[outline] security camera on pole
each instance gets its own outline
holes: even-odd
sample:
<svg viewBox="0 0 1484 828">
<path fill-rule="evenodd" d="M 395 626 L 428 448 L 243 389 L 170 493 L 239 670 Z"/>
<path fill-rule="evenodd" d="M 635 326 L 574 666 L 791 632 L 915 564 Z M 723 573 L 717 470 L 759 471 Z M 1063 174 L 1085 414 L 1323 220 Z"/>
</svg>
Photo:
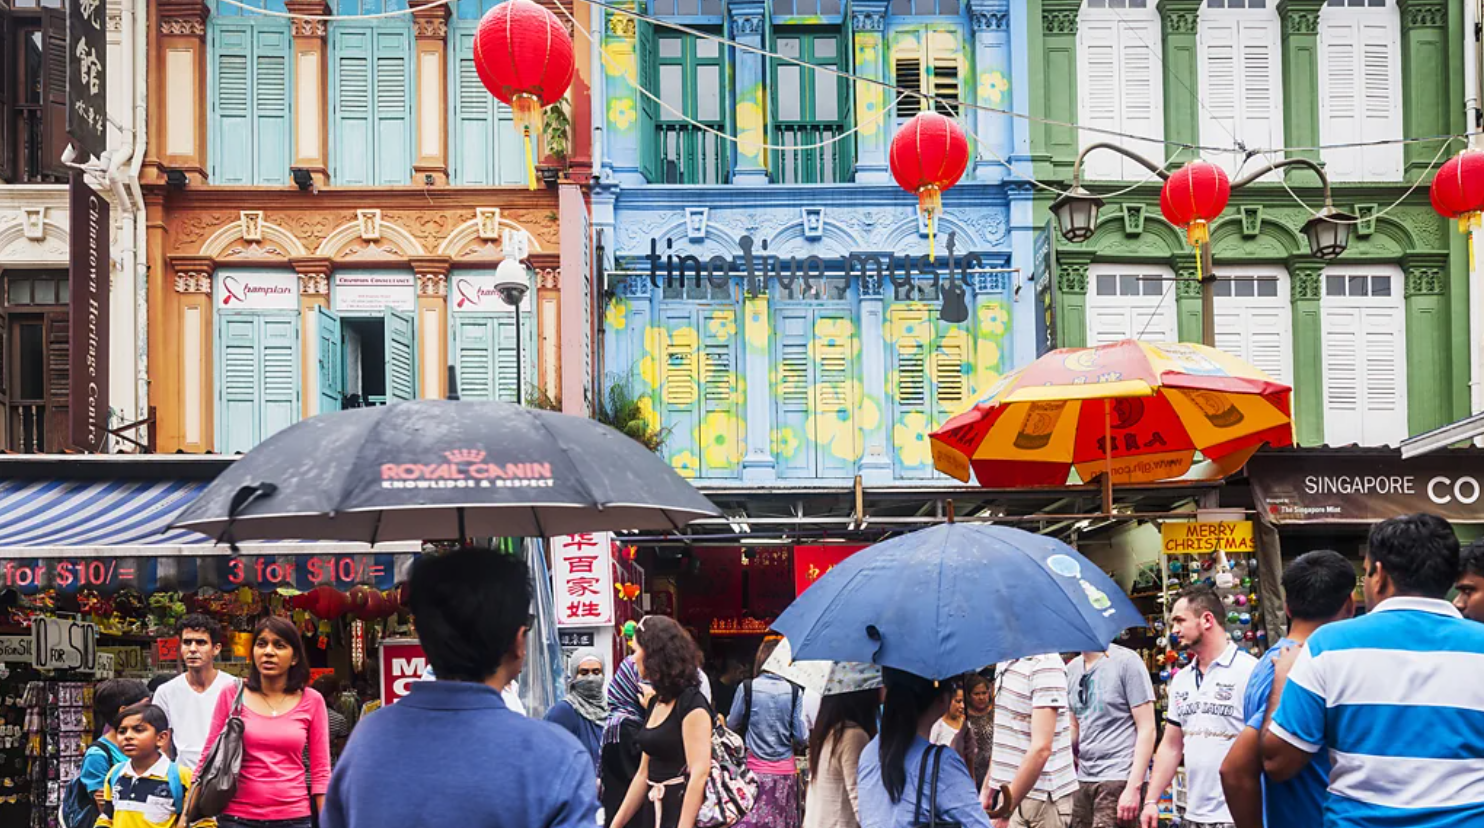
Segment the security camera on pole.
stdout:
<svg viewBox="0 0 1484 828">
<path fill-rule="evenodd" d="M 527 257 L 529 240 L 525 230 L 506 230 L 503 239 L 504 258 L 495 270 L 495 290 L 502 300 L 513 309 L 515 316 L 516 348 L 516 403 L 524 405 L 523 342 L 521 304 L 532 286 L 529 268 L 521 261 Z"/>
</svg>

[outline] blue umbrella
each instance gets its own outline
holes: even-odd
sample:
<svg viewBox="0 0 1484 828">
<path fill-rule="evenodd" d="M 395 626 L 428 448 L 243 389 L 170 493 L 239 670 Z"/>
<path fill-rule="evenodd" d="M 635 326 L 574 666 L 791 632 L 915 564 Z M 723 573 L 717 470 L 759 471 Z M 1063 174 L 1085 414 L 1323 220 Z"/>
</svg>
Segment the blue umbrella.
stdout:
<svg viewBox="0 0 1484 828">
<path fill-rule="evenodd" d="M 1122 590 L 1102 570 L 1061 541 L 1012 528 L 957 523 L 915 531 L 856 553 L 813 584 L 772 625 L 790 641 L 795 659 L 870 662 L 941 680 L 1010 659 L 1051 652 L 1103 650 L 1120 631 L 1146 623 Z"/>
</svg>

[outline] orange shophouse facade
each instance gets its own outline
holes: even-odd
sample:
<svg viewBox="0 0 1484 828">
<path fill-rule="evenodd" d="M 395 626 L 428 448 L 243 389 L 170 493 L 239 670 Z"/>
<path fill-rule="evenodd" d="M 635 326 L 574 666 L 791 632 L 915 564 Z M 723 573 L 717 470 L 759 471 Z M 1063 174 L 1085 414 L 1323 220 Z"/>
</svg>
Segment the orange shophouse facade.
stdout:
<svg viewBox="0 0 1484 828">
<path fill-rule="evenodd" d="M 370 22 L 329 22 L 244 14 L 227 4 L 163 2 L 154 5 L 149 54 L 150 150 L 142 174 L 148 211 L 149 397 L 156 409 L 159 452 L 243 452 L 290 423 L 329 410 L 448 395 L 449 365 L 455 366 L 462 398 L 532 401 L 537 394 L 579 412 L 591 391 L 591 231 L 585 186 L 591 166 L 588 140 L 575 140 L 560 180 L 530 191 L 515 163 L 508 114 L 474 83 L 469 47 L 483 0 L 463 1 Z M 520 308 L 519 343 L 515 311 L 493 292 L 493 273 L 508 249 L 524 251 L 532 288 Z M 262 8 L 310 14 L 363 14 L 396 10 L 398 0 L 342 0 L 338 3 L 262 0 Z M 572 92 L 572 137 L 588 136 L 586 50 Z"/>
</svg>

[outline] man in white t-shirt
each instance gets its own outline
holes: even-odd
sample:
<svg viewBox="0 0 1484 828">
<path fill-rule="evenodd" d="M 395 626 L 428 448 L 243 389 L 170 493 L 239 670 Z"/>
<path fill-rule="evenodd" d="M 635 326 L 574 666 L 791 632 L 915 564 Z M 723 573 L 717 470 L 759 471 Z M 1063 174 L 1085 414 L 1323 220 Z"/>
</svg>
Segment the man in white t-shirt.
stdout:
<svg viewBox="0 0 1484 828">
<path fill-rule="evenodd" d="M 1156 753 L 1146 800 L 1141 815 L 1141 828 L 1158 828 L 1158 799 L 1172 781 L 1183 757 L 1186 773 L 1186 802 L 1182 825 L 1191 828 L 1221 828 L 1233 825 L 1219 772 L 1227 754 L 1245 726 L 1244 703 L 1247 683 L 1258 661 L 1231 642 L 1221 620 L 1227 613 L 1218 595 L 1209 586 L 1193 586 L 1181 591 L 1173 607 L 1170 622 L 1181 646 L 1193 654 L 1192 664 L 1180 670 L 1170 683 L 1165 735 Z"/>
<path fill-rule="evenodd" d="M 184 673 L 160 686 L 154 693 L 153 703 L 165 711 L 170 721 L 172 742 L 177 752 L 176 762 L 194 771 L 197 767 L 208 736 L 213 714 L 220 692 L 236 692 L 236 679 L 216 669 L 214 663 L 222 648 L 225 634 L 219 623 L 204 615 L 192 614 L 184 617 L 177 626 L 180 643 L 180 657 L 186 669 Z"/>
</svg>

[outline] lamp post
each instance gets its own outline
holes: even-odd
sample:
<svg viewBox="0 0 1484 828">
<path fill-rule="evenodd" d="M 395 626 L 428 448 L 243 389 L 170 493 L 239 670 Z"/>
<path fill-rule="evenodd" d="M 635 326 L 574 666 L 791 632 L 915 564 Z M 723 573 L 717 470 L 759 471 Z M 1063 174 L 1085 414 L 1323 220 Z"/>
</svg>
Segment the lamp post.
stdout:
<svg viewBox="0 0 1484 828">
<path fill-rule="evenodd" d="M 523 406 L 523 337 L 520 305 L 530 288 L 531 280 L 529 270 L 511 253 L 507 253 L 495 271 L 495 289 L 502 301 L 513 309 L 515 317 L 516 349 L 516 403 Z"/>
<path fill-rule="evenodd" d="M 1098 213 L 1105 201 L 1081 186 L 1080 175 L 1083 162 L 1087 155 L 1096 150 L 1115 152 L 1140 164 L 1166 182 L 1172 174 L 1155 162 L 1116 144 L 1099 142 L 1082 149 L 1073 167 L 1071 190 L 1053 201 L 1051 208 L 1062 236 L 1071 243 L 1085 242 L 1095 234 Z M 1318 214 L 1305 223 L 1302 229 L 1308 241 L 1311 255 L 1322 260 L 1331 260 L 1341 255 L 1347 248 L 1351 226 L 1357 219 L 1335 209 L 1332 203 L 1330 183 L 1321 166 L 1306 158 L 1290 158 L 1267 164 L 1231 183 L 1230 188 L 1235 191 L 1272 172 L 1290 167 L 1304 167 L 1314 172 L 1322 182 L 1324 205 Z M 1210 243 L 1199 245 L 1201 258 L 1202 340 L 1205 345 L 1215 347 L 1214 287 L 1216 282 Z"/>
</svg>

